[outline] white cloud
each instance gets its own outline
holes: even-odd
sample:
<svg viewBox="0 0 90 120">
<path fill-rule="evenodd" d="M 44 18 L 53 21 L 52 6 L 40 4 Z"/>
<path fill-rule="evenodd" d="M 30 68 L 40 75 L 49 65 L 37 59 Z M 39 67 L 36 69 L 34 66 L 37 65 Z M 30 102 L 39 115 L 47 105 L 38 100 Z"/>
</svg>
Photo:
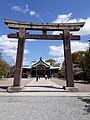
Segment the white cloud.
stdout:
<svg viewBox="0 0 90 120">
<path fill-rule="evenodd" d="M 34 11 L 30 11 L 30 15 L 33 16 L 35 16 L 36 12 Z"/>
<path fill-rule="evenodd" d="M 0 48 L 6 55 L 10 57 L 15 61 L 16 60 L 17 46 L 18 43 L 16 42 L 19 40 L 15 39 L 11 39 L 7 38 L 7 35 L 3 35 L 1 36 L 0 37 Z M 24 51 L 24 54 L 28 54 L 29 52 L 26 48 Z M 25 63 L 28 63 L 26 62 L 25 61 L 27 60 L 25 59 L 24 64 Z"/>
<path fill-rule="evenodd" d="M 24 65 L 29 65 L 29 61 L 25 58 L 24 57 L 23 64 Z"/>
<path fill-rule="evenodd" d="M 75 34 L 86 35 L 90 35 L 90 17 L 86 19 L 85 22 L 86 22 L 84 26 L 80 29 L 80 31 Z"/>
<path fill-rule="evenodd" d="M 53 23 L 74 23 L 81 22 L 85 22 L 86 20 L 82 18 L 75 18 L 71 19 L 72 15 L 72 13 L 68 13 L 70 14 L 66 14 L 58 15 L 56 19 L 56 20 L 53 21 Z"/>
<path fill-rule="evenodd" d="M 22 6 L 14 5 L 14 6 L 10 4 L 9 5 L 11 9 L 12 10 L 17 12 L 21 12 L 25 14 L 29 12 L 30 10 L 27 3 L 25 6 L 25 8 L 20 7 Z"/>
<path fill-rule="evenodd" d="M 22 12 L 22 8 L 19 6 L 12 6 L 10 5 L 12 10 L 20 12 L 21 10 Z"/>
<path fill-rule="evenodd" d="M 28 4 L 26 4 L 25 7 L 25 9 L 21 11 L 24 12 L 25 14 L 29 12 L 30 10 L 28 6 Z"/>
<path fill-rule="evenodd" d="M 74 23 L 81 22 L 85 22 L 85 25 L 79 30 L 81 31 L 75 32 L 74 31 L 75 34 L 84 35 L 90 35 L 90 17 L 86 18 L 87 19 L 79 18 L 72 18 L 72 13 L 68 13 L 70 14 L 66 14 L 58 15 L 56 19 L 56 20 L 53 21 L 53 23 Z M 51 34 L 55 35 L 57 34 L 58 35 L 61 33 L 57 31 L 56 31 Z"/>
<path fill-rule="evenodd" d="M 39 17 L 39 14 L 34 11 L 30 11 L 30 15 L 33 16 Z"/>
<path fill-rule="evenodd" d="M 14 6 L 10 4 L 9 5 L 11 9 L 12 10 L 18 12 L 24 13 L 25 14 L 29 14 L 31 16 L 38 17 L 39 19 L 39 15 L 35 10 L 31 10 L 28 5 L 27 3 L 24 8 L 20 6 L 14 5 Z"/>
<path fill-rule="evenodd" d="M 24 54 L 28 54 L 29 52 L 29 50 L 25 49 L 24 52 Z"/>
<path fill-rule="evenodd" d="M 59 15 L 57 16 L 56 20 L 53 21 L 53 23 L 63 23 L 68 22 L 69 18 L 71 17 L 72 13 L 68 13 L 70 14 L 65 15 L 67 14 Z"/>
<path fill-rule="evenodd" d="M 88 43 L 79 42 L 77 41 L 73 41 L 75 42 L 71 42 L 71 49 L 72 53 L 76 51 L 83 51 L 87 49 L 88 47 Z"/>
<path fill-rule="evenodd" d="M 59 45 L 61 46 L 50 46 L 50 50 L 49 54 L 55 56 L 62 56 L 63 54 L 63 45 Z"/>
<path fill-rule="evenodd" d="M 0 48 L 2 49 L 6 49 L 9 48 L 7 49 L 15 48 L 16 50 L 17 44 L 17 40 L 13 39 L 8 39 L 6 35 L 2 35 L 1 37 L 0 35 Z"/>
<path fill-rule="evenodd" d="M 58 46 L 50 46 L 49 49 L 50 49 L 49 54 L 53 56 L 55 56 L 55 60 L 60 63 L 62 63 L 64 59 L 64 55 L 63 44 L 62 44 Z M 88 47 L 88 43 L 84 43 L 76 41 L 72 42 L 71 43 L 71 51 L 72 53 L 76 51 L 83 51 L 87 49 Z"/>
</svg>

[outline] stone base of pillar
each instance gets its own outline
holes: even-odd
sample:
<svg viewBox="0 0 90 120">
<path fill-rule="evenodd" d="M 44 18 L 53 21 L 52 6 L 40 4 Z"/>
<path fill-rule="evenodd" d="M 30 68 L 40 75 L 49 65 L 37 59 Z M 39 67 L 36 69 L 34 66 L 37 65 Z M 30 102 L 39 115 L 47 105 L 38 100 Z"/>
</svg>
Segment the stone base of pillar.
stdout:
<svg viewBox="0 0 90 120">
<path fill-rule="evenodd" d="M 11 93 L 15 92 L 19 92 L 22 91 L 23 87 L 21 86 L 11 86 L 9 87 L 8 87 L 7 91 Z"/>
<path fill-rule="evenodd" d="M 66 91 L 75 92 L 79 91 L 78 88 L 72 87 L 63 86 L 63 87 Z"/>
</svg>

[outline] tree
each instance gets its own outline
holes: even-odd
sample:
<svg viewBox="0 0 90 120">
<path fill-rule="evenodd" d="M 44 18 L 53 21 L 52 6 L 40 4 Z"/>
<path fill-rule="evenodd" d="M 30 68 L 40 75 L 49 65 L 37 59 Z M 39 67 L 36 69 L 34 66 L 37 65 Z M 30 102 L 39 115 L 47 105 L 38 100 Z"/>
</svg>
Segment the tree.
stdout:
<svg viewBox="0 0 90 120">
<path fill-rule="evenodd" d="M 72 53 L 72 60 L 74 73 L 74 77 L 75 79 L 79 79 L 88 80 L 90 83 L 90 54 L 89 50 L 85 50 L 87 51 L 79 51 Z M 62 67 L 60 71 L 60 75 L 63 76 L 65 76 L 65 60 L 62 65 Z"/>
<path fill-rule="evenodd" d="M 56 61 L 53 59 L 49 59 L 44 62 L 49 62 L 52 67 Z"/>
<path fill-rule="evenodd" d="M 90 83 L 90 51 L 88 49 L 85 54 L 84 60 L 85 64 L 85 68 L 87 79 Z"/>
<path fill-rule="evenodd" d="M 72 53 L 72 60 L 73 64 L 76 64 L 81 65 L 81 61 L 82 62 L 85 55 L 85 51 L 79 51 Z"/>
<path fill-rule="evenodd" d="M 0 53 L 0 78 L 2 78 L 2 76 L 6 75 L 6 74 L 9 70 L 9 64 L 4 60 L 3 59 Z"/>
<path fill-rule="evenodd" d="M 15 65 L 9 67 L 9 71 L 6 77 L 14 77 L 15 69 Z"/>
<path fill-rule="evenodd" d="M 72 54 L 72 61 L 74 65 L 75 66 L 77 67 L 77 71 L 74 66 L 74 70 L 76 70 L 76 73 L 78 73 L 78 74 L 76 74 L 76 75 L 78 79 L 88 80 L 88 76 L 90 76 L 90 53 L 89 53 L 89 50 L 86 50 L 86 51 L 77 51 L 77 52 L 75 52 Z M 81 71 L 80 70 L 81 69 Z M 74 71 L 75 72 L 75 71 Z M 90 78 L 89 79 L 90 79 Z"/>
</svg>

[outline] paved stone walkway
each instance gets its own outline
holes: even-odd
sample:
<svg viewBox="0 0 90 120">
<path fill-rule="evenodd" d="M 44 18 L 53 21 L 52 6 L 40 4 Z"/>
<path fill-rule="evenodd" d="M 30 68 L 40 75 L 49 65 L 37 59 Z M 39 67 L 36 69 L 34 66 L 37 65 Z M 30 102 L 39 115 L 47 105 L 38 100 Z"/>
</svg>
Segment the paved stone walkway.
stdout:
<svg viewBox="0 0 90 120">
<path fill-rule="evenodd" d="M 50 79 L 45 80 L 45 78 L 42 78 L 38 79 L 38 80 L 37 82 L 35 77 L 33 80 L 24 87 L 23 91 L 29 91 L 33 92 L 37 91 L 41 92 L 42 91 L 47 92 L 47 91 L 49 92 L 54 91 L 58 91 L 56 92 L 61 91 L 65 91 L 62 86 L 59 85 L 49 80 Z"/>
</svg>

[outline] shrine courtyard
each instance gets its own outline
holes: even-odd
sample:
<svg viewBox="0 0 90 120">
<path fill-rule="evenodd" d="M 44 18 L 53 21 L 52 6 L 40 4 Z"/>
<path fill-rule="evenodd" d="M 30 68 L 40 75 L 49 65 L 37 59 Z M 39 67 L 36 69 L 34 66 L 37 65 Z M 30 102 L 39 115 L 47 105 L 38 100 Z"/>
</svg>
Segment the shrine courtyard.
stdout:
<svg viewBox="0 0 90 120">
<path fill-rule="evenodd" d="M 25 92 L 9 93 L 5 91 L 7 91 L 7 87 L 12 85 L 13 81 L 13 78 L 9 78 L 2 81 L 0 81 L 0 119 L 3 120 L 11 120 L 15 119 L 20 120 L 49 120 L 89 120 L 90 118 L 90 84 L 86 84 L 82 82 L 78 81 L 79 82 L 74 81 L 75 83 L 75 87 L 77 87 L 79 88 L 79 92 L 65 92 L 62 88 L 63 85 L 65 85 L 65 80 L 62 79 L 52 78 L 45 80 L 45 78 L 40 78 L 37 82 L 35 78 L 22 79 L 21 85 L 25 86 L 25 90 L 28 92 L 23 91 Z M 61 88 L 60 91 L 56 91 L 56 88 Z M 49 90 L 48 92 L 46 91 L 48 88 Z M 33 91 L 36 90 L 37 90 L 37 92 Z M 39 90 L 42 89 L 42 91 Z M 52 92 L 50 92 L 51 89 Z M 29 91 L 31 90 L 32 92 Z M 43 86 L 42 84 L 43 82 Z"/>
<path fill-rule="evenodd" d="M 43 91 L 43 89 L 46 89 L 50 87 L 51 86 L 53 90 L 53 93 L 55 91 L 55 87 L 56 87 L 58 88 L 56 89 L 61 88 L 60 90 L 62 93 L 63 89 L 62 89 L 66 84 L 66 80 L 63 78 L 56 78 L 52 77 L 54 78 L 50 78 L 46 80 L 44 79 L 46 78 L 41 78 L 37 80 L 39 81 L 36 81 L 36 78 L 22 78 L 21 82 L 21 86 L 25 87 L 26 88 L 32 87 L 33 89 L 33 90 L 37 88 L 37 91 L 40 90 L 38 88 L 42 87 L 41 88 L 41 91 Z M 79 80 L 77 81 L 74 80 L 75 87 L 79 89 L 78 90 L 77 92 L 90 92 L 90 84 L 84 81 Z M 13 78 L 2 78 L 4 79 L 0 81 L 0 92 L 7 91 L 8 86 L 12 86 L 13 84 Z"/>
<path fill-rule="evenodd" d="M 13 78 L 8 78 L 1 81 L 0 82 L 0 120 L 11 120 L 15 119 L 20 120 L 89 120 L 90 118 L 90 84 L 84 83 L 82 82 L 84 81 L 74 81 L 75 87 L 79 88 L 79 92 L 67 92 L 62 89 L 62 85 L 63 87 L 66 83 L 64 79 L 51 78 L 46 80 L 44 79 L 46 78 L 41 78 L 36 81 L 36 78 L 26 78 L 21 80 L 21 85 L 24 86 L 24 91 L 22 92 L 8 93 L 7 90 L 8 86 L 11 86 L 13 83 Z M 47 89 L 49 90 L 47 93 Z M 43 89 L 42 90 L 42 91 L 39 90 Z"/>
</svg>

